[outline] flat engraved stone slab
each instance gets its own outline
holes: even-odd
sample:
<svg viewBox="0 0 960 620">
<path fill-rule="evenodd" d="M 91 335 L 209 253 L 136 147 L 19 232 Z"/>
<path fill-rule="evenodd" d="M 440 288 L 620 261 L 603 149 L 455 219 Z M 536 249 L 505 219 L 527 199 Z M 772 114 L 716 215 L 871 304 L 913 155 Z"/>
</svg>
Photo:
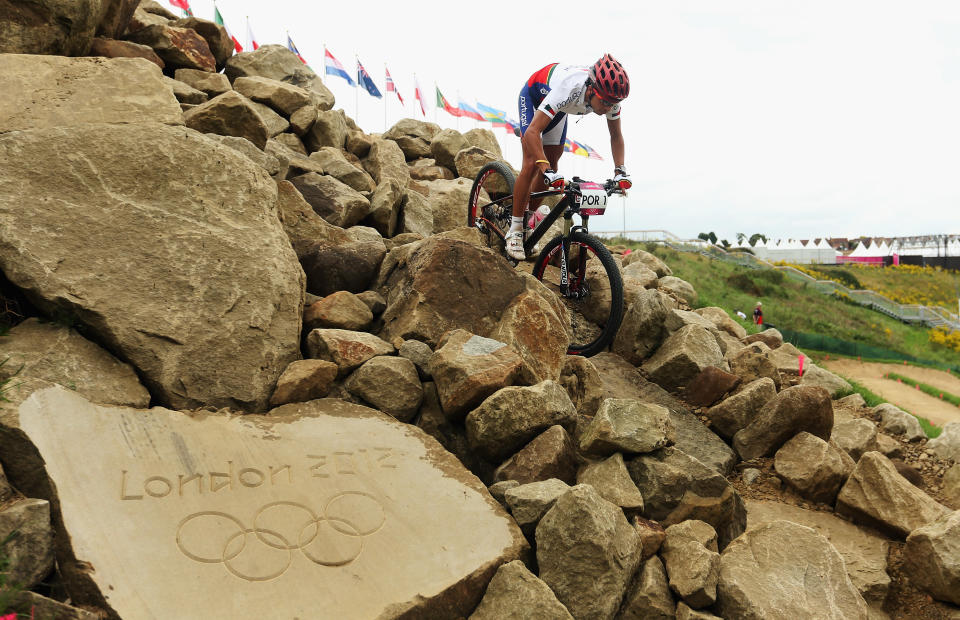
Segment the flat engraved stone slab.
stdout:
<svg viewBox="0 0 960 620">
<path fill-rule="evenodd" d="M 158 408 L 147 410 L 97 406 L 59 386 L 34 393 L 20 408 L 20 426 L 41 456 L 58 511 L 58 558 L 70 591 L 76 602 L 106 606 L 115 618 L 339 618 L 452 617 L 469 615 L 497 567 L 529 552 L 520 530 L 472 474 L 430 437 L 379 412 L 332 398 L 284 406 L 266 415 L 232 415 L 226 412 L 187 413 Z"/>
</svg>

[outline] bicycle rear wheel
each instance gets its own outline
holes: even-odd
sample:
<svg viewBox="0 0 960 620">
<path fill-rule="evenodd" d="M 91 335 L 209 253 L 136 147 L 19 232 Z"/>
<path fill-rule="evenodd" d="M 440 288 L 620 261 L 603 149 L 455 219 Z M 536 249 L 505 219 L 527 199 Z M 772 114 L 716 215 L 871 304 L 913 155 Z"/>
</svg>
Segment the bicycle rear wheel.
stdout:
<svg viewBox="0 0 960 620">
<path fill-rule="evenodd" d="M 565 306 L 570 316 L 573 336 L 567 352 L 572 355 L 591 356 L 604 350 L 611 342 L 619 329 L 623 316 L 623 283 L 619 268 L 609 251 L 598 239 L 582 231 L 571 233 L 567 270 L 569 283 L 564 287 L 561 281 L 562 274 L 559 259 L 562 253 L 562 236 L 554 237 L 542 250 L 534 266 L 533 275 L 554 292 Z"/>
<path fill-rule="evenodd" d="M 499 252 L 504 248 L 504 235 L 510 228 L 513 204 L 513 191 L 515 178 L 511 169 L 502 162 L 494 161 L 484 166 L 477 175 L 471 190 L 468 208 L 467 225 L 478 228 L 485 238 L 487 246 Z"/>
</svg>

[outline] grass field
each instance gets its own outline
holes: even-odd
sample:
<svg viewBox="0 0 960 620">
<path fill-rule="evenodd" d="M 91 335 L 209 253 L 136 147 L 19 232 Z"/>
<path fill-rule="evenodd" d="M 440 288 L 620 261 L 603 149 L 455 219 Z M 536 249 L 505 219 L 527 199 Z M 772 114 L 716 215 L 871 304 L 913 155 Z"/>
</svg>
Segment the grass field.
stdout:
<svg viewBox="0 0 960 620">
<path fill-rule="evenodd" d="M 699 294 L 698 307 L 715 306 L 723 308 L 733 317 L 738 309 L 749 317 L 757 301 L 762 301 L 765 323 L 796 331 L 829 336 L 840 339 L 889 349 L 920 358 L 960 366 L 960 354 L 948 348 L 931 344 L 928 329 L 908 325 L 854 303 L 822 294 L 807 284 L 787 278 L 780 270 L 754 269 L 723 261 L 710 259 L 697 253 L 681 252 L 655 244 L 624 243 L 629 246 L 651 251 L 667 263 L 676 276 L 690 282 Z M 751 332 L 756 330 L 748 319 L 740 322 Z M 622 243 L 621 239 L 610 243 Z"/>
</svg>

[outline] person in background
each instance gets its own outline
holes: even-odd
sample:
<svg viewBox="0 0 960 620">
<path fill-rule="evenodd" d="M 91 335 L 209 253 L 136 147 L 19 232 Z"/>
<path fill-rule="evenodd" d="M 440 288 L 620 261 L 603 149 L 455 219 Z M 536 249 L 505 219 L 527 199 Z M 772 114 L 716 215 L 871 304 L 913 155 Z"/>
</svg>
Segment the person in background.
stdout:
<svg viewBox="0 0 960 620">
<path fill-rule="evenodd" d="M 746 320 L 747 319 L 747 315 L 741 311 L 737 309 L 736 313 L 738 317 L 742 320 Z"/>
<path fill-rule="evenodd" d="M 753 321 L 758 327 L 762 327 L 763 323 L 762 302 L 758 301 L 755 308 L 753 312 Z"/>
</svg>

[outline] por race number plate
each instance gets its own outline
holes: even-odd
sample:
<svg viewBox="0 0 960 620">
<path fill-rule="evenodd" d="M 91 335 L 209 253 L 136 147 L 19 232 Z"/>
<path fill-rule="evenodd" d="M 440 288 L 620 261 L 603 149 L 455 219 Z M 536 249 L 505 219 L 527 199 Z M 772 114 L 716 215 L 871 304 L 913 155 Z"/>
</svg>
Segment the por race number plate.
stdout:
<svg viewBox="0 0 960 620">
<path fill-rule="evenodd" d="M 608 196 L 603 186 L 596 183 L 588 182 L 582 182 L 580 185 L 580 194 L 578 200 L 580 207 L 580 213 L 584 215 L 602 215 L 607 205 Z"/>
</svg>

